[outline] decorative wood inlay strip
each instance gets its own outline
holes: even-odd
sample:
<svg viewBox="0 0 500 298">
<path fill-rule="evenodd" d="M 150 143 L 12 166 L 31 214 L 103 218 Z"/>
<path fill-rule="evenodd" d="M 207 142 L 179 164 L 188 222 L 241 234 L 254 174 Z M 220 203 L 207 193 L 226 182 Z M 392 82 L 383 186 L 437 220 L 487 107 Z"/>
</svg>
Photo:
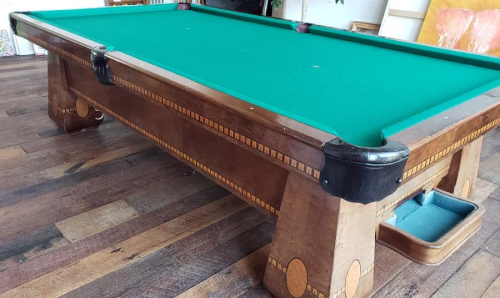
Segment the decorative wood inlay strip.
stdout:
<svg viewBox="0 0 500 298">
<path fill-rule="evenodd" d="M 443 176 L 449 171 L 450 165 L 449 165 L 444 168 L 440 170 L 430 177 L 411 189 L 399 197 L 388 205 L 385 206 L 381 209 L 377 211 L 377 217 L 381 216 L 386 212 L 391 209 L 403 200 L 420 189 L 434 181 L 436 179 Z"/>
<path fill-rule="evenodd" d="M 63 50 L 60 48 L 46 42 L 35 36 L 28 36 L 24 33 L 22 33 L 22 37 L 23 37 L 36 44 L 46 49 L 54 52 L 60 55 L 64 56 L 73 60 L 87 67 L 91 68 L 91 63 L 88 61 L 68 52 Z"/>
<path fill-rule="evenodd" d="M 306 289 L 311 293 L 317 297 L 322 298 L 326 298 L 328 297 L 333 298 L 337 298 L 341 297 L 341 295 L 345 293 L 345 286 L 344 286 L 332 296 L 328 296 L 328 295 L 321 292 L 316 288 L 310 284 L 308 282 Z M 285 274 L 287 273 L 287 267 L 279 262 L 275 259 L 270 256 L 268 258 L 268 263 L 272 265 L 280 271 Z M 367 268 L 363 271 L 361 273 L 360 278 L 364 277 L 366 275 L 371 271 L 374 269 L 374 263 Z"/>
<path fill-rule="evenodd" d="M 254 149 L 264 153 L 284 163 L 289 166 L 317 179 L 320 177 L 320 171 L 271 148 L 218 123 L 206 118 L 175 103 L 123 79 L 113 75 L 115 81 L 158 102 L 163 104 L 216 130 Z M 437 153 L 418 165 L 407 171 L 403 174 L 403 180 L 406 180 L 448 154 L 452 151 L 482 134 L 496 125 L 500 124 L 500 118 L 493 121 Z M 88 61 L 61 49 L 34 36 L 28 36 L 23 32 L 19 32 L 19 35 L 45 48 L 75 61 L 90 68 L 92 64 Z"/>
<path fill-rule="evenodd" d="M 77 108 L 75 107 L 71 107 L 73 108 L 64 109 L 58 108 L 61 113 L 64 114 L 73 112 L 77 111 Z"/>
<path fill-rule="evenodd" d="M 460 147 L 470 142 L 474 139 L 483 134 L 487 131 L 491 129 L 495 126 L 500 124 L 500 117 L 466 136 L 460 140 L 456 142 L 430 157 L 416 166 L 410 169 L 403 174 L 403 180 L 406 180 L 411 177 L 416 173 L 426 168 L 435 162 L 442 158 L 446 156 L 451 152 Z"/>
<path fill-rule="evenodd" d="M 297 160 L 285 154 L 270 148 L 267 146 L 255 140 L 235 131 L 224 125 L 203 116 L 197 113 L 175 103 L 163 97 L 143 88 L 114 75 L 114 81 L 123 85 L 172 109 L 205 125 L 251 148 L 274 158 L 293 168 L 317 179 L 320 177 L 320 171 Z"/>
<path fill-rule="evenodd" d="M 167 143 L 158 137 L 145 130 L 132 122 L 97 102 L 74 88 L 70 87 L 70 90 L 79 96 L 83 98 L 96 107 L 131 127 L 167 149 L 171 152 L 182 158 L 228 186 L 250 200 L 251 200 L 264 209 L 273 214 L 279 217 L 279 211 L 261 199 L 230 180 L 221 175 L 217 172 L 203 164 L 171 145 Z"/>
<path fill-rule="evenodd" d="M 297 160 L 291 157 L 272 149 L 265 145 L 241 134 L 223 125 L 196 113 L 169 100 L 163 97 L 114 75 L 114 81 L 119 83 L 131 89 L 164 105 L 173 109 L 178 112 L 194 119 L 201 123 L 226 135 L 248 146 L 280 161 L 291 167 L 317 179 L 320 177 L 320 171 Z M 19 32 L 22 36 L 46 49 L 73 60 L 89 68 L 92 67 L 90 62 L 53 45 L 46 42 L 35 36 L 28 36 L 24 33 Z"/>
</svg>

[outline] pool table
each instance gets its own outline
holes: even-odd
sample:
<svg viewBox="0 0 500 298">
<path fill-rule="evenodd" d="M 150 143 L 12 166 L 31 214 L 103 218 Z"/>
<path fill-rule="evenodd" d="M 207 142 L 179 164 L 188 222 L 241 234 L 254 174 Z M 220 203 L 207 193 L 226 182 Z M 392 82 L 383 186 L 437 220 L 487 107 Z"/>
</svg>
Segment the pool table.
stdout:
<svg viewBox="0 0 500 298">
<path fill-rule="evenodd" d="M 139 132 L 174 156 L 252 205 L 278 220 L 263 283 L 275 297 L 366 297 L 373 287 L 375 243 L 378 237 L 402 253 L 422 263 L 439 263 L 461 245 L 480 225 L 479 216 L 472 216 L 472 221 L 460 223 L 455 235 L 444 237 L 445 245 L 432 245 L 406 236 L 392 242 L 383 225 L 399 206 L 418 194 L 436 188 L 472 201 L 477 174 L 482 135 L 500 125 L 500 59 L 353 33 L 309 24 L 242 14 L 187 3 L 57 11 L 11 13 L 10 20 L 13 32 L 48 50 L 49 104 L 48 115 L 67 134 L 97 128 L 106 114 Z"/>
</svg>

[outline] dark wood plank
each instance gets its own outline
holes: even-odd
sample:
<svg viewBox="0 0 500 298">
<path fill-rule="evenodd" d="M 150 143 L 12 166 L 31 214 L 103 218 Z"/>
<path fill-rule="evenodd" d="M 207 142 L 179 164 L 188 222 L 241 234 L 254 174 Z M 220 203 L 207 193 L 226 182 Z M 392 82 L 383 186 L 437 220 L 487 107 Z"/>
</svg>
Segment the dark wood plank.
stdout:
<svg viewBox="0 0 500 298">
<path fill-rule="evenodd" d="M 25 63 L 29 63 L 34 61 L 38 61 L 42 62 L 47 61 L 47 57 L 45 56 L 26 55 L 20 56 L 15 55 L 15 56 L 4 57 L 0 57 L 0 62 L 2 66 L 7 65 L 15 65 L 17 66 L 22 65 Z"/>
<path fill-rule="evenodd" d="M 155 210 L 188 196 L 213 186 L 213 182 L 199 173 L 196 173 L 191 176 L 186 176 L 181 173 L 180 177 L 169 181 L 165 181 L 164 185 L 158 187 L 148 192 L 142 192 L 128 198 L 127 199 L 130 205 L 140 213 L 146 213 Z M 186 168 L 186 172 L 190 169 Z"/>
<path fill-rule="evenodd" d="M 485 244 L 485 245 L 484 249 L 490 253 L 497 256 L 498 257 L 500 257 L 500 229 L 496 231 Z"/>
<path fill-rule="evenodd" d="M 0 213 L 13 218 L 7 225 L 12 227 L 9 233 L 19 232 L 28 227 L 43 225 L 51 222 L 56 222 L 73 215 L 77 212 L 87 211 L 96 205 L 80 199 L 80 197 L 96 193 L 101 190 L 106 189 L 116 184 L 130 181 L 139 175 L 145 175 L 177 164 L 178 162 L 172 158 L 168 159 L 165 163 L 158 163 L 165 157 L 148 152 L 144 152 L 133 156 L 130 160 L 122 159 L 73 174 L 74 169 L 69 169 L 58 179 L 51 180 L 32 186 L 0 195 L 0 205 L 4 208 L 0 209 Z M 23 216 L 34 215 L 48 208 L 54 210 L 48 217 L 30 217 L 26 221 L 12 213 L 13 210 L 22 210 Z M 59 207 L 62 212 L 55 212 Z M 0 232 L 4 238 L 8 236 Z M 7 232 L 7 228 L 1 231 Z"/>
<path fill-rule="evenodd" d="M 0 241 L 0 272 L 19 263 L 25 262 L 26 260 L 38 257 L 58 247 L 68 244 L 64 237 L 54 225 L 50 225 L 37 229 L 31 230 L 24 234 L 4 240 Z"/>
<path fill-rule="evenodd" d="M 64 133 L 58 129 L 56 128 L 52 129 L 50 129 L 42 131 L 37 133 L 42 139 L 49 138 L 55 136 L 63 135 Z"/>
<path fill-rule="evenodd" d="M 29 65 L 31 66 L 20 66 L 13 68 L 6 68 L 4 69 L 0 68 L 0 73 L 7 73 L 12 71 L 25 70 L 30 70 L 38 68 L 35 66 Z"/>
<path fill-rule="evenodd" d="M 227 191 L 220 188 L 222 192 L 213 192 L 208 196 L 202 192 L 183 199 L 147 214 L 141 216 L 114 228 L 109 229 L 105 231 L 75 243 L 61 247 L 48 253 L 42 258 L 35 258 L 22 263 L 15 267 L 10 268 L 0 273 L 0 293 L 21 285 L 55 270 L 61 268 L 117 243 L 121 242 L 178 217 L 204 206 L 221 198 L 221 195 L 227 195 Z M 239 201 L 235 197 L 234 201 Z"/>
<path fill-rule="evenodd" d="M 156 228 L 171 221 L 179 225 L 190 224 L 191 212 L 225 198 L 230 193 L 196 173 L 192 176 L 184 176 L 190 169 L 159 149 L 150 147 L 140 135 L 107 118 L 97 131 L 90 131 L 69 137 L 61 133 L 46 115 L 46 57 L 0 58 L 0 206 L 0 293 L 22 286 L 22 294 L 52 293 L 53 283 L 63 281 L 62 293 L 68 297 L 173 297 L 179 294 L 179 298 L 214 297 L 271 297 L 262 283 L 274 223 L 253 208 L 247 207 L 236 198 L 232 199 L 241 211 L 182 235 L 164 244 L 154 236 L 145 240 L 155 247 L 143 258 L 140 254 L 125 255 L 128 247 L 113 247 L 122 243 L 134 243 L 141 233 L 155 235 Z M 481 230 L 443 264 L 436 267 L 415 264 L 384 246 L 376 245 L 375 262 L 374 297 L 469 297 L 498 298 L 500 289 L 499 265 L 500 253 L 500 204 L 499 171 L 493 166 L 500 161 L 500 129 L 496 128 L 485 136 L 481 158 L 480 179 L 477 186 L 478 198 L 483 199 L 487 212 Z M 103 226 L 104 222 L 95 222 L 96 231 L 88 233 L 70 244 L 53 223 L 70 218 L 74 220 L 98 212 L 98 208 L 123 199 L 139 212 L 139 217 L 119 221 L 116 225 Z M 74 271 L 79 262 L 87 263 L 90 258 L 96 260 L 99 269 Z M 123 253 L 122 259 L 112 256 L 116 262 L 113 266 L 102 265 L 110 255 Z M 82 284 L 80 273 L 93 276 Z M 86 221 L 91 230 L 93 223 Z"/>
<path fill-rule="evenodd" d="M 375 293 L 391 280 L 409 265 L 413 262 L 401 255 L 395 251 L 389 248 L 377 243 L 375 251 L 374 284 L 372 292 Z"/>
<path fill-rule="evenodd" d="M 248 208 L 242 211 L 214 224 L 155 253 L 154 257 L 144 259 L 110 274 L 74 291 L 64 297 L 139 297 L 174 297 L 258 249 L 270 243 L 274 229 L 274 223 L 254 209 Z"/>
<path fill-rule="evenodd" d="M 9 117 L 13 117 L 21 115 L 23 115 L 31 113 L 43 111 L 47 111 L 47 105 L 44 103 L 39 103 L 35 104 L 25 108 L 21 108 L 13 110 L 6 111 L 6 113 Z"/>
<path fill-rule="evenodd" d="M 41 277 L 24 284 L 3 294 L 3 298 L 30 295 L 34 297 L 57 297 L 83 286 L 95 280 L 113 272 L 132 265 L 144 258 L 145 259 L 162 249 L 193 234 L 234 214 L 248 207 L 245 203 L 233 196 L 228 196 L 192 211 L 188 214 L 183 215 L 141 234 L 106 248 L 59 270 L 48 273 Z"/>
<path fill-rule="evenodd" d="M 264 271 L 268 257 L 270 248 L 270 244 L 263 247 L 207 279 L 201 282 L 176 297 L 179 298 L 191 298 L 195 297 L 199 298 L 220 297 L 272 297 L 265 288 L 262 282 L 264 275 Z"/>
<path fill-rule="evenodd" d="M 4 112 L 7 116 L 7 112 L 12 111 L 30 108 L 32 104 L 38 105 L 42 104 L 47 105 L 47 93 L 41 93 L 43 94 L 32 95 L 24 97 L 18 98 L 9 98 L 11 99 L 0 102 L 0 110 Z"/>
<path fill-rule="evenodd" d="M 0 118 L 0 134 L 2 134 L 14 131 L 24 131 L 28 130 L 32 132 L 34 129 L 44 127 L 53 127 L 53 125 L 50 121 L 46 116 L 46 111 L 41 111 L 35 112 L 29 114 L 21 115 L 16 117 L 15 121 L 11 121 L 10 117 L 6 118 Z"/>
<path fill-rule="evenodd" d="M 10 131 L 6 133 L 0 133 L 0 149 L 9 147 L 14 146 L 22 145 L 29 142 L 39 140 L 40 138 L 37 134 L 31 131 Z M 8 118 L 6 114 L 5 114 L 7 119 Z M 1 120 L 3 118 L 1 117 L 0 117 Z"/>
<path fill-rule="evenodd" d="M 262 283 L 248 289 L 243 293 L 237 296 L 239 298 L 271 298 L 273 297 L 267 290 L 264 285 Z"/>
<path fill-rule="evenodd" d="M 0 89 L 0 102 L 14 98 L 19 98 L 29 96 L 34 94 L 41 95 L 47 92 L 47 87 L 44 83 L 28 84 L 24 82 L 20 82 L 18 85 L 12 84 L 11 86 Z"/>
<path fill-rule="evenodd" d="M 110 161 L 114 156 L 119 157 L 126 157 L 134 153 L 154 147 L 152 145 L 140 138 L 131 137 L 123 139 L 118 142 L 109 144 L 105 149 L 100 148 L 91 142 L 82 142 L 83 146 L 81 147 L 76 144 L 76 147 L 68 146 L 64 146 L 59 150 L 54 148 L 27 154 L 27 156 L 22 156 L 15 160 L 5 162 L 0 167 L 0 194 L 5 194 L 12 191 L 33 186 L 51 180 L 59 178 L 76 171 L 92 167 Z M 24 150 L 25 146 L 20 146 Z M 23 179 L 19 179 L 22 175 Z"/>
<path fill-rule="evenodd" d="M 35 69 L 33 70 L 18 70 L 7 73 L 0 73 L 0 83 L 9 82 L 24 78 L 28 75 L 36 74 L 37 75 L 46 75 L 47 71 L 46 69 Z"/>
</svg>

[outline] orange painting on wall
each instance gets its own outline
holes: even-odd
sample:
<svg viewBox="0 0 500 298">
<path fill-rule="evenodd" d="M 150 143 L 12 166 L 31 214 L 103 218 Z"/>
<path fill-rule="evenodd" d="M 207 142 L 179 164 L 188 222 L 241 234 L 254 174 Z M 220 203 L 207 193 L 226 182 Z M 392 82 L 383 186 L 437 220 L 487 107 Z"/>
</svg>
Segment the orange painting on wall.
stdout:
<svg viewBox="0 0 500 298">
<path fill-rule="evenodd" d="M 421 43 L 484 54 L 496 56 L 500 57 L 500 0 L 432 0 L 417 41 Z"/>
</svg>

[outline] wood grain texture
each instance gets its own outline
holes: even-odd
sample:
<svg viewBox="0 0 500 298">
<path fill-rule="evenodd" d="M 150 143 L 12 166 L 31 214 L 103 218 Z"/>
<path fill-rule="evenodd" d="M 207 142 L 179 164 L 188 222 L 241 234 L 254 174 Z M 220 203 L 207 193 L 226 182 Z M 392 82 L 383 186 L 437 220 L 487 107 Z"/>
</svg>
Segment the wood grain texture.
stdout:
<svg viewBox="0 0 500 298">
<path fill-rule="evenodd" d="M 13 146 L 15 147 L 10 147 L 2 149 L 0 149 L 0 161 L 15 158 L 21 155 L 25 155 L 26 154 L 22 148 L 18 146 Z"/>
<path fill-rule="evenodd" d="M 140 214 L 134 209 L 124 200 L 119 200 L 114 202 L 77 215 L 59 222 L 55 223 L 55 225 L 69 242 L 73 243 L 81 240 L 121 224 L 138 216 Z"/>
<path fill-rule="evenodd" d="M 474 198 L 474 202 L 479 203 L 480 203 L 492 195 L 499 187 L 499 186 L 495 184 L 485 180 L 478 178 L 477 181 L 476 185 Z"/>
<path fill-rule="evenodd" d="M 500 229 L 494 233 L 486 243 L 484 249 L 490 253 L 497 256 L 498 257 L 500 257 Z"/>
<path fill-rule="evenodd" d="M 500 274 L 496 279 L 485 292 L 481 297 L 482 298 L 496 298 L 499 296 L 500 290 Z"/>
<path fill-rule="evenodd" d="M 121 268 L 153 253 L 158 250 L 194 233 L 248 206 L 231 195 L 216 202 L 207 205 L 186 215 L 182 216 L 114 246 L 94 254 L 68 266 L 52 272 L 0 295 L 1 298 L 14 297 L 58 297 L 109 273 Z"/>
<path fill-rule="evenodd" d="M 385 246 L 380 244 L 376 244 L 375 255 L 375 265 L 374 269 L 376 273 L 374 277 L 374 282 L 373 293 L 377 292 L 381 288 L 392 279 L 402 271 L 407 266 L 412 263 L 409 259 L 403 256 L 391 249 Z"/>
<path fill-rule="evenodd" d="M 247 290 L 259 284 L 262 280 L 264 276 L 264 269 L 267 261 L 267 257 L 270 249 L 270 245 L 266 245 L 253 253 L 209 278 L 177 296 L 177 298 L 190 298 L 194 297 L 205 298 L 210 298 L 215 296 L 222 297 L 242 297 L 241 295 Z"/>
<path fill-rule="evenodd" d="M 220 297 L 271 298 L 263 283 L 263 276 L 275 223 L 260 212 L 243 204 L 241 208 L 213 223 L 211 213 L 199 221 L 207 222 L 206 226 L 178 236 L 177 241 L 157 243 L 156 235 L 147 240 L 155 249 L 139 248 L 139 255 L 127 261 L 136 251 L 127 249 L 121 259 L 112 255 L 110 262 L 99 262 L 110 248 L 118 249 L 117 245 L 141 239 L 140 235 L 172 221 L 189 226 L 192 222 L 189 214 L 227 196 L 228 192 L 197 173 L 190 177 L 183 176 L 190 168 L 142 140 L 142 136 L 111 120 L 105 120 L 97 131 L 89 131 L 69 138 L 61 133 L 45 114 L 46 93 L 40 87 L 47 85 L 47 74 L 35 69 L 45 69 L 46 57 L 0 58 L 0 72 L 18 74 L 0 79 L 0 149 L 18 147 L 26 153 L 0 160 L 0 294 L 11 290 L 32 289 L 46 295 L 65 293 L 64 297 L 181 297 Z M 492 157 L 500 151 L 500 129 L 495 129 L 484 138 L 481 171 L 485 179 L 478 180 L 475 197 L 483 199 L 487 211 L 480 231 L 441 266 L 431 267 L 416 264 L 378 243 L 375 248 L 374 297 L 401 297 L 424 298 L 453 289 L 452 282 L 468 275 L 464 267 L 482 251 L 498 258 L 499 240 L 500 189 L 495 189 L 496 169 L 488 164 L 498 162 Z M 53 223 L 98 212 L 99 207 L 122 200 L 140 211 L 138 216 L 88 235 L 73 244 L 65 239 Z M 478 276 L 478 286 L 472 287 L 485 298 L 497 298 L 500 285 L 498 276 L 488 284 L 488 280 L 495 278 L 490 270 L 484 277 Z M 287 141 L 269 135 L 266 139 L 273 144 Z M 19 72 L 34 70 L 19 77 Z M 260 130 L 247 132 L 258 135 Z M 96 226 L 106 224 L 99 221 Z"/>
<path fill-rule="evenodd" d="M 122 157 L 125 157 L 136 154 L 148 149 L 154 148 L 153 144 L 146 142 L 142 142 L 144 143 L 139 143 L 135 145 L 130 146 L 107 152 L 95 158 L 93 158 L 81 165 L 75 172 L 83 171 L 83 170 L 91 168 L 96 166 L 102 164 L 118 159 Z"/>
<path fill-rule="evenodd" d="M 18 264 L 45 254 L 69 243 L 54 225 L 50 225 L 48 226 L 26 232 L 7 239 L 4 238 L 0 243 L 0 272 L 5 270 Z"/>
<path fill-rule="evenodd" d="M 95 235 L 73 244 L 64 246 L 49 253 L 42 258 L 35 258 L 24 262 L 15 267 L 11 268 L 0 273 L 0 293 L 42 276 L 48 273 L 70 264 L 117 243 L 124 241 L 157 226 L 202 207 L 207 204 L 215 201 L 228 194 L 226 190 L 218 187 L 207 192 L 201 192 L 193 195 L 154 211 L 143 215 L 133 220 Z"/>
<path fill-rule="evenodd" d="M 473 256 L 456 272 L 450 278 L 435 294 L 430 297 L 435 298 L 448 297 L 467 298 L 480 298 L 488 288 L 500 274 L 500 258 L 489 253 L 483 250 L 480 250 Z"/>
<path fill-rule="evenodd" d="M 116 160 L 106 164 L 96 166 L 83 171 L 75 172 L 86 162 L 78 159 L 66 163 L 62 160 L 58 159 L 57 166 L 47 168 L 40 171 L 35 171 L 22 176 L 24 180 L 19 181 L 19 177 L 8 178 L 0 181 L 0 185 L 6 191 L 0 192 L 0 206 L 7 206 L 38 196 L 46 195 L 59 191 L 63 192 L 68 187 L 74 184 L 82 184 L 81 187 L 87 192 L 91 192 L 100 188 L 83 188 L 87 185 L 100 179 L 107 179 L 109 183 L 120 182 L 128 178 L 130 179 L 132 174 L 125 171 L 120 173 L 120 170 L 135 168 L 139 169 L 145 174 L 155 170 L 163 164 L 158 164 L 158 158 L 146 151 L 137 155 L 146 163 L 134 165 L 128 161 L 133 157 Z M 99 187 L 106 187 L 106 184 L 99 184 Z M 170 158 L 170 166 L 175 161 Z M 9 172 L 17 172 L 14 170 Z M 25 187 L 18 187 L 21 185 Z M 168 165 L 169 163 L 163 165 Z"/>
<path fill-rule="evenodd" d="M 64 297 L 93 297 L 97 296 L 104 297 L 173 297 L 179 294 L 220 271 L 270 242 L 274 226 L 266 217 L 251 208 L 247 208 L 177 242 L 173 246 L 157 251 L 154 258 L 145 258 L 141 261 L 116 271 L 88 285 L 78 289 Z"/>
<path fill-rule="evenodd" d="M 479 173 L 479 178 L 480 178 L 485 180 L 500 186 L 500 168 L 498 165 L 500 161 L 500 151 L 498 151 L 487 158 L 481 161 Z"/>
<path fill-rule="evenodd" d="M 140 213 L 146 213 L 155 210 L 179 200 L 185 197 L 199 192 L 213 186 L 213 184 L 210 180 L 198 173 L 196 173 L 191 176 L 187 176 L 183 175 L 169 181 L 165 181 L 162 185 L 148 192 L 142 192 L 128 198 L 127 199 L 130 205 Z"/>
</svg>

